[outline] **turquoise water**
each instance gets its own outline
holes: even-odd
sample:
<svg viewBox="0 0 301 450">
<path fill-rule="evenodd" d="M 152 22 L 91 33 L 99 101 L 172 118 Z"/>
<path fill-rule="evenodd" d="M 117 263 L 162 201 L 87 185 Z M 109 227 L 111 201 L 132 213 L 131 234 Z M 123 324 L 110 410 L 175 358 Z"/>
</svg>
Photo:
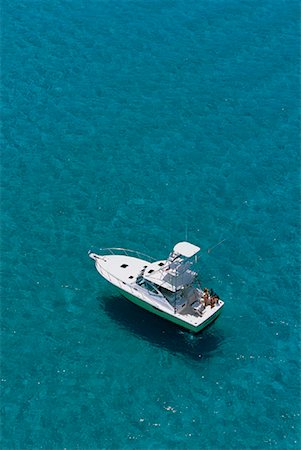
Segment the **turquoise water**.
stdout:
<svg viewBox="0 0 301 450">
<path fill-rule="evenodd" d="M 2 449 L 300 449 L 300 244 L 299 51 L 299 3 L 294 0 L 214 0 L 206 1 L 178 0 L 43 0 L 12 0 L 2 5 L 2 82 L 3 120 L 1 221 L 2 289 L 1 383 L 2 387 Z M 120 246 L 142 251 L 163 259 L 176 242 L 187 239 L 203 248 L 200 265 L 202 282 L 216 290 L 226 303 L 221 317 L 200 335 L 194 336 L 128 303 L 99 277 L 86 253 L 91 246 Z"/>
</svg>

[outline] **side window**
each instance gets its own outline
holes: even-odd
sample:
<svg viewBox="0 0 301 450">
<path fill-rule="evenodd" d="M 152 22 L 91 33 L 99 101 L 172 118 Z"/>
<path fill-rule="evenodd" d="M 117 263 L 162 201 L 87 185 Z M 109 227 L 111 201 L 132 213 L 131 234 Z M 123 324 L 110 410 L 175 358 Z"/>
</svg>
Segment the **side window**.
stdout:
<svg viewBox="0 0 301 450">
<path fill-rule="evenodd" d="M 156 289 L 151 283 L 147 282 L 145 282 L 145 286 L 147 290 L 148 289 L 151 292 L 155 294 L 159 294 L 158 293 Z"/>
<path fill-rule="evenodd" d="M 142 287 L 146 289 L 152 293 L 159 295 L 157 294 L 159 294 L 157 290 L 152 284 L 145 280 L 141 277 L 142 278 L 138 280 L 138 277 L 137 279 L 137 283 Z"/>
</svg>

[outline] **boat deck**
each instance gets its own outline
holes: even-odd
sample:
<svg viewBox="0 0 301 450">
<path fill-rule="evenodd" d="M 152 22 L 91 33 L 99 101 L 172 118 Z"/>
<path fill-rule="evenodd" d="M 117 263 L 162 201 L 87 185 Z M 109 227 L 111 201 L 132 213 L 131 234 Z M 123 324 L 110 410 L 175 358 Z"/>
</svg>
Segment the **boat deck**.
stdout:
<svg viewBox="0 0 301 450">
<path fill-rule="evenodd" d="M 151 264 L 150 262 L 133 257 L 124 255 L 109 255 L 107 256 L 102 256 L 96 259 L 96 268 L 101 270 L 102 272 L 106 271 L 114 277 L 124 283 L 131 284 L 136 284 L 136 280 L 137 276 Z"/>
</svg>

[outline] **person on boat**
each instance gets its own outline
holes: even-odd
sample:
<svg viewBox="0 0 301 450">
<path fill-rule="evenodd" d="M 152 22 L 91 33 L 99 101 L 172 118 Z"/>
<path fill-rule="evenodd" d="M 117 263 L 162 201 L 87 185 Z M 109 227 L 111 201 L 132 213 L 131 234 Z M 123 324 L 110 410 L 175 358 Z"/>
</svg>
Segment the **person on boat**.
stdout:
<svg viewBox="0 0 301 450">
<path fill-rule="evenodd" d="M 210 299 L 211 308 L 213 308 L 217 303 L 218 305 L 219 298 L 217 294 L 215 294 L 211 296 Z"/>
<path fill-rule="evenodd" d="M 208 288 L 204 288 L 204 294 L 203 299 L 204 297 L 204 302 L 205 306 L 209 305 L 210 303 L 210 299 L 209 292 Z"/>
</svg>

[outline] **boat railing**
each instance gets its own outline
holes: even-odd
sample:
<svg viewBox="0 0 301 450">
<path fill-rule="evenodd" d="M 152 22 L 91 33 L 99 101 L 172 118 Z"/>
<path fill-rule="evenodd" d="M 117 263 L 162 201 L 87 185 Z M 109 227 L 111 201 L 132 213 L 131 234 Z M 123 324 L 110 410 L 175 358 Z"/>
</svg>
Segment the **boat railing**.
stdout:
<svg viewBox="0 0 301 450">
<path fill-rule="evenodd" d="M 123 255 L 137 257 L 141 259 L 142 258 L 146 258 L 150 262 L 154 262 L 155 260 L 156 259 L 142 252 L 124 248 L 113 248 L 115 247 L 101 248 L 93 247 L 89 250 L 89 254 L 91 253 L 95 253 L 101 256 L 104 256 L 109 254 L 114 255 Z"/>
<path fill-rule="evenodd" d="M 141 252 L 128 249 L 120 248 L 97 248 L 93 247 L 89 250 L 88 254 L 94 254 L 92 259 L 97 259 L 97 255 L 101 258 L 106 255 L 110 254 L 115 255 L 119 255 L 134 256 L 146 258 L 151 262 L 156 260 L 154 258 Z M 148 297 L 144 294 L 142 290 L 138 289 L 130 284 L 125 282 L 121 279 L 117 277 L 103 267 L 99 267 L 98 270 L 105 275 L 109 282 L 110 282 L 124 291 L 126 285 L 127 290 L 136 297 L 138 292 L 142 299 L 148 302 Z M 159 294 L 150 293 L 150 295 L 155 297 Z"/>
<path fill-rule="evenodd" d="M 144 294 L 142 290 L 138 289 L 130 284 L 125 282 L 111 273 L 107 270 L 100 266 L 99 271 L 105 275 L 109 282 L 113 284 L 123 290 L 125 290 L 125 287 L 127 288 L 126 290 L 128 290 L 133 296 L 137 296 L 137 292 L 138 293 L 144 301 L 149 302 L 149 301 L 148 297 Z M 152 296 L 156 297 L 159 295 L 151 292 L 149 294 Z"/>
</svg>

